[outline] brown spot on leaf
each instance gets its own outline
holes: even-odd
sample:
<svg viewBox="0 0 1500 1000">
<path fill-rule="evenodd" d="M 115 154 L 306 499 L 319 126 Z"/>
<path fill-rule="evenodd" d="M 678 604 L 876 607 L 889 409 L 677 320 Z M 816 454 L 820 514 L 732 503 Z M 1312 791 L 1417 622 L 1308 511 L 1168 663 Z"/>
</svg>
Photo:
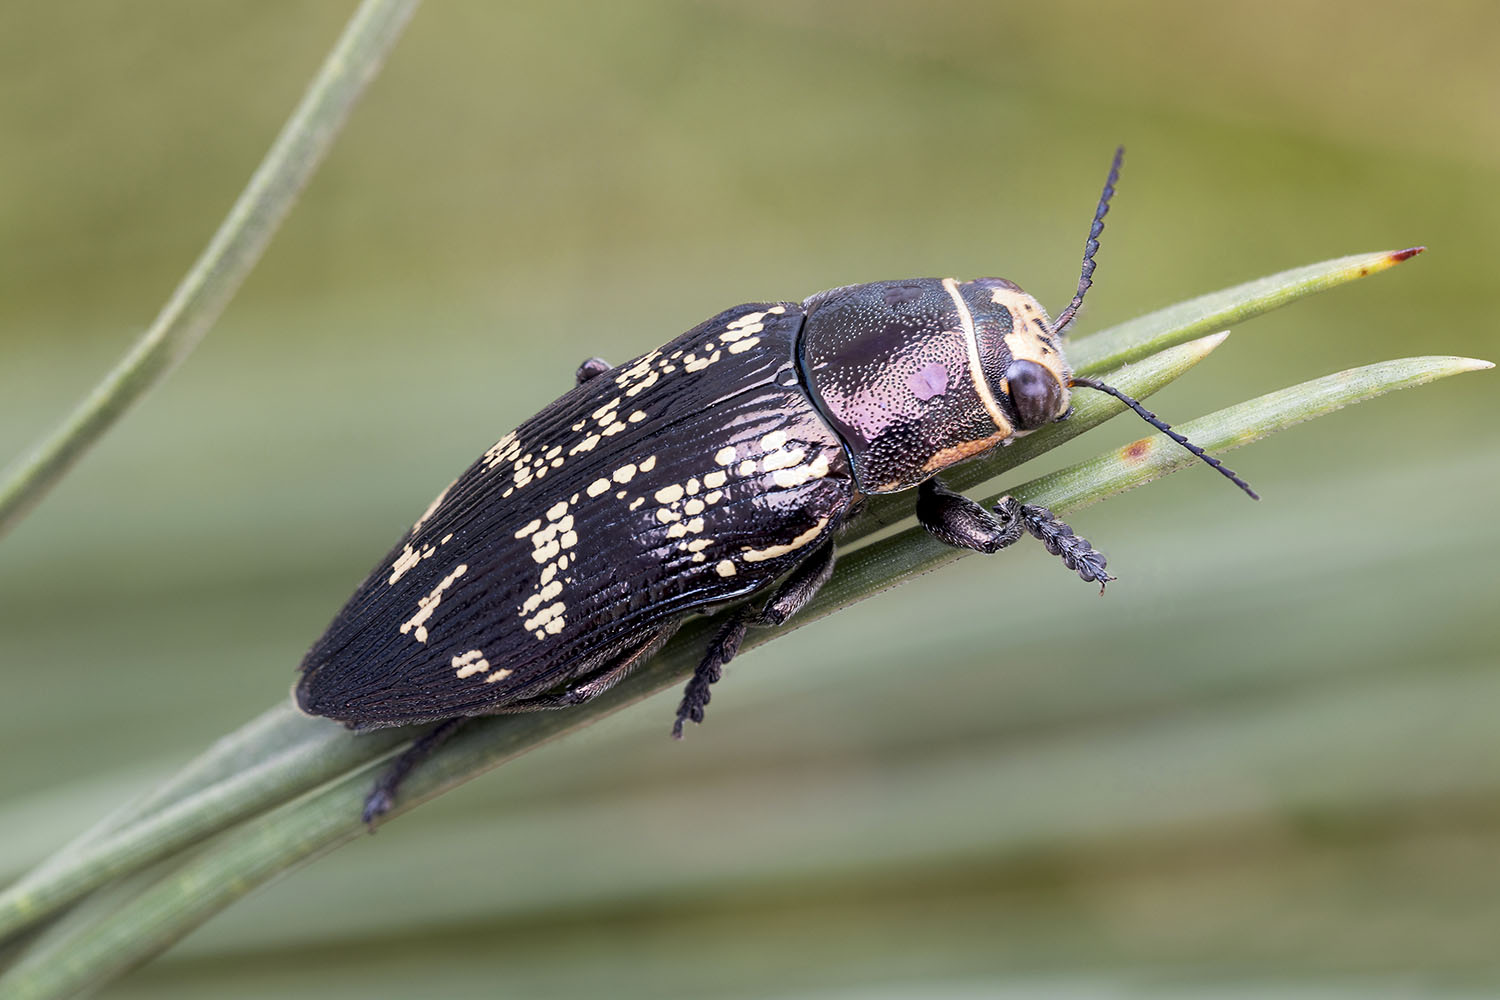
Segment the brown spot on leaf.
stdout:
<svg viewBox="0 0 1500 1000">
<path fill-rule="evenodd" d="M 1143 438 L 1126 446 L 1122 451 L 1122 456 L 1129 461 L 1142 461 L 1148 456 L 1151 450 L 1151 443 L 1149 438 Z"/>
</svg>

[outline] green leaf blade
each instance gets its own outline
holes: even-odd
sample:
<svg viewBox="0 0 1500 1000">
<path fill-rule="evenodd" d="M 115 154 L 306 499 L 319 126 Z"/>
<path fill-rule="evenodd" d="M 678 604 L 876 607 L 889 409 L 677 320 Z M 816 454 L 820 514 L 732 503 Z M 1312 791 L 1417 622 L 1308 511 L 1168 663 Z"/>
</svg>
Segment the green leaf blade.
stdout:
<svg viewBox="0 0 1500 1000">
<path fill-rule="evenodd" d="M 1423 251 L 1423 246 L 1402 250 L 1352 255 L 1291 269 L 1182 302 L 1120 324 L 1071 343 L 1067 353 L 1076 373 L 1091 375 L 1101 373 L 1212 331 L 1230 326 L 1288 304 L 1310 294 L 1324 291 L 1387 270 Z"/>
</svg>

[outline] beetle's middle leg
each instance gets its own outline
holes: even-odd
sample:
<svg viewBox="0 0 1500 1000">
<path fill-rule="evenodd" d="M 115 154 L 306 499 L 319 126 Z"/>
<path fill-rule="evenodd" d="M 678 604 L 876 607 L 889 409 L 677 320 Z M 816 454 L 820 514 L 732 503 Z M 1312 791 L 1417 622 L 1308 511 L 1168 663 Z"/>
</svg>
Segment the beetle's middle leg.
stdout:
<svg viewBox="0 0 1500 1000">
<path fill-rule="evenodd" d="M 749 626 L 776 626 L 782 624 L 807 605 L 832 574 L 834 563 L 834 548 L 831 539 L 792 572 L 759 611 L 746 607 L 739 610 L 721 627 L 684 690 L 672 731 L 673 738 L 681 739 L 685 721 L 702 723 L 704 710 L 711 697 L 710 686 L 722 677 L 722 669 L 736 654 Z"/>
<path fill-rule="evenodd" d="M 1106 570 L 1107 558 L 1046 508 L 1023 504 L 1011 497 L 1004 497 L 991 512 L 973 500 L 951 491 L 935 477 L 920 484 L 916 511 L 918 520 L 928 531 L 947 544 L 990 554 L 1011 545 L 1027 532 L 1040 540 L 1049 551 L 1087 582 L 1099 582 L 1102 588 L 1111 579 Z"/>
</svg>

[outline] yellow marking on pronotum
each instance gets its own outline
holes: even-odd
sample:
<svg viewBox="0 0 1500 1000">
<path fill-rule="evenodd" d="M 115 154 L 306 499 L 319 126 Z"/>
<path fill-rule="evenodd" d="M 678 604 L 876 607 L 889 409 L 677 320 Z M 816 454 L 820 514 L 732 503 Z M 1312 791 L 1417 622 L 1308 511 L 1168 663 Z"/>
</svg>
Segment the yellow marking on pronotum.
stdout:
<svg viewBox="0 0 1500 1000">
<path fill-rule="evenodd" d="M 425 622 L 431 617 L 441 600 L 443 592 L 453 585 L 468 569 L 467 564 L 460 564 L 427 595 L 418 601 L 418 610 L 412 618 L 402 624 L 399 630 L 402 635 L 412 631 L 416 641 L 426 644 L 429 634 Z"/>
<path fill-rule="evenodd" d="M 998 433 L 989 437 L 961 443 L 939 450 L 924 466 L 924 471 L 938 471 L 967 458 L 993 448 L 1009 435 L 1002 433 Z"/>
<path fill-rule="evenodd" d="M 743 551 L 741 557 L 745 562 L 757 562 L 772 559 L 792 552 L 804 546 L 819 536 L 828 523 L 828 517 L 823 517 L 811 528 L 787 543 L 758 550 L 746 547 Z"/>
<path fill-rule="evenodd" d="M 957 286 L 955 279 L 945 278 L 941 283 L 950 296 L 959 315 L 965 340 L 971 379 L 977 394 L 998 430 L 1007 436 L 1013 427 L 1000 408 L 987 383 L 978 350 L 977 335 L 971 313 Z"/>
</svg>

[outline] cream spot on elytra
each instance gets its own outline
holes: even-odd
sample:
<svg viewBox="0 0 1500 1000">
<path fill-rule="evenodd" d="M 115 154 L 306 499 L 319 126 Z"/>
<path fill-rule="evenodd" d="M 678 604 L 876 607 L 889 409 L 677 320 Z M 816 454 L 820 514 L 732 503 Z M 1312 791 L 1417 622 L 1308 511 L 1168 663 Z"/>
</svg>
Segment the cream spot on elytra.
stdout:
<svg viewBox="0 0 1500 1000">
<path fill-rule="evenodd" d="M 490 666 L 482 651 L 478 649 L 473 649 L 451 658 L 451 665 L 459 679 L 463 679 L 475 674 L 488 672 Z M 506 670 L 502 674 L 508 674 L 512 671 Z"/>
<path fill-rule="evenodd" d="M 813 527 L 784 544 L 771 546 L 763 549 L 744 548 L 741 557 L 745 562 L 757 562 L 772 559 L 792 552 L 804 546 L 820 535 L 829 520 L 823 516 Z"/>
<path fill-rule="evenodd" d="M 762 470 L 769 472 L 790 467 L 800 464 L 805 456 L 805 451 L 801 448 L 795 448 L 788 450 L 772 451 L 762 460 Z"/>
<path fill-rule="evenodd" d="M 733 563 L 729 560 L 725 559 L 718 562 L 715 568 L 719 576 L 724 577 L 730 577 L 736 575 L 736 569 Z"/>
<path fill-rule="evenodd" d="M 420 563 L 422 559 L 431 557 L 437 549 L 431 545 L 424 546 L 420 551 L 408 544 L 403 547 L 401 555 L 393 562 L 391 575 L 388 579 L 388 585 L 393 585 L 398 582 L 404 574 Z"/>
<path fill-rule="evenodd" d="M 427 595 L 418 600 L 418 610 L 412 618 L 402 624 L 399 630 L 402 635 L 412 632 L 416 641 L 426 644 L 429 633 L 425 623 L 429 620 L 439 604 L 443 593 L 453 585 L 468 569 L 467 564 L 460 564 Z"/>
<path fill-rule="evenodd" d="M 715 462 L 720 465 L 726 466 L 732 464 L 736 457 L 736 450 L 734 446 L 726 446 L 718 451 L 714 457 Z M 715 475 L 724 475 L 721 473 L 715 473 Z"/>
</svg>

